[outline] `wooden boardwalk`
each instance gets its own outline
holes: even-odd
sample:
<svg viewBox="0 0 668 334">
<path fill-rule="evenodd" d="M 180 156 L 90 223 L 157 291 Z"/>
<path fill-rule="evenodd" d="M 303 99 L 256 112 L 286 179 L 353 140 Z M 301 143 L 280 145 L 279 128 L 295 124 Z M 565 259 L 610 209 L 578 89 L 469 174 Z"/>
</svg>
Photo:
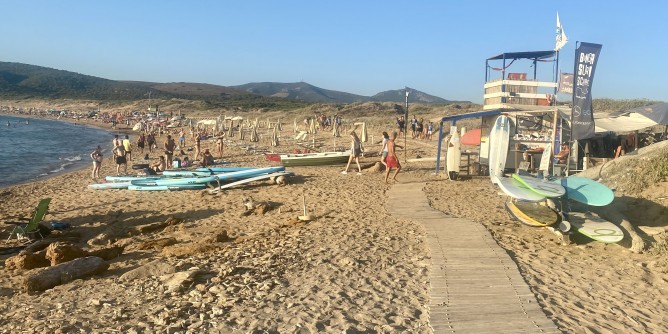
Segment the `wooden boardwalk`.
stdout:
<svg viewBox="0 0 668 334">
<path fill-rule="evenodd" d="M 435 333 L 561 333 L 553 322 L 543 312 L 512 259 L 495 241 L 483 225 L 464 219 L 450 217 L 443 213 L 430 207 L 426 196 L 423 191 L 424 183 L 399 183 L 392 186 L 387 195 L 386 210 L 396 217 L 407 219 L 420 223 L 425 227 L 431 255 L 430 284 L 430 301 L 429 305 L 430 325 Z"/>
</svg>

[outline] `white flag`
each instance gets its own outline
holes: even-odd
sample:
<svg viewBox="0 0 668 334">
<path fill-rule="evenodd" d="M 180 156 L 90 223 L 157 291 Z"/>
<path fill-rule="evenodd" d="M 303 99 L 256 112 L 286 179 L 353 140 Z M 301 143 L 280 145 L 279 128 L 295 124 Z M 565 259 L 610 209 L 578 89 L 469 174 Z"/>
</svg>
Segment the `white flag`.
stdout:
<svg viewBox="0 0 668 334">
<path fill-rule="evenodd" d="M 564 30 L 560 22 L 558 12 L 557 15 L 557 19 L 556 38 L 556 42 L 555 49 L 553 50 L 557 51 L 559 50 L 566 44 L 568 40 Z"/>
</svg>

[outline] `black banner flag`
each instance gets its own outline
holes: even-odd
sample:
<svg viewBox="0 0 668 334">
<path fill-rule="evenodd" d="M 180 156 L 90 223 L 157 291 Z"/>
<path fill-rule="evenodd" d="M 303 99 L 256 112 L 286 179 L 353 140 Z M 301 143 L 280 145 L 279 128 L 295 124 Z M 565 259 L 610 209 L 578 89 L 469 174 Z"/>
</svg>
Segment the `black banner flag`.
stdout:
<svg viewBox="0 0 668 334">
<path fill-rule="evenodd" d="M 595 129 L 592 106 L 592 97 L 591 93 L 596 65 L 602 46 L 603 45 L 581 42 L 575 53 L 574 75 L 573 82 L 573 106 L 571 114 L 571 122 L 572 140 L 586 139 L 594 136 Z"/>
</svg>

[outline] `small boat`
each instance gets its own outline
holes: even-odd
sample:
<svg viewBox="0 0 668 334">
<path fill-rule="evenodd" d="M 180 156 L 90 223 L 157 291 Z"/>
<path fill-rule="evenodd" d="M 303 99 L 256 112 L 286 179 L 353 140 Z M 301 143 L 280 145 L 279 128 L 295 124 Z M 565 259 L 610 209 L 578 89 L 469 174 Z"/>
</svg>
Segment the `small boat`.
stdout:
<svg viewBox="0 0 668 334">
<path fill-rule="evenodd" d="M 349 150 L 344 152 L 329 152 L 315 153 L 293 154 L 280 155 L 281 163 L 282 165 L 287 167 L 298 166 L 310 166 L 329 165 L 347 163 L 351 154 Z"/>
</svg>

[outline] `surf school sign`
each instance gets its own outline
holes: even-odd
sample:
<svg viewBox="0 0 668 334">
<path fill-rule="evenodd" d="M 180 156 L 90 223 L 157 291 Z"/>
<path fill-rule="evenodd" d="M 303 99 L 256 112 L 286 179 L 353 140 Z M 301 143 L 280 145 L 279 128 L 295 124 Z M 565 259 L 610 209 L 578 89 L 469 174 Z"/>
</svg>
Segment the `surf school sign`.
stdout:
<svg viewBox="0 0 668 334">
<path fill-rule="evenodd" d="M 591 90 L 593 83 L 594 75 L 597 62 L 602 46 L 599 44 L 581 42 L 575 53 L 574 75 L 573 82 L 573 105 L 571 113 L 571 117 L 572 123 L 571 127 L 572 131 L 572 140 L 578 140 L 593 137 L 595 132 L 595 128 L 593 115 Z"/>
</svg>

